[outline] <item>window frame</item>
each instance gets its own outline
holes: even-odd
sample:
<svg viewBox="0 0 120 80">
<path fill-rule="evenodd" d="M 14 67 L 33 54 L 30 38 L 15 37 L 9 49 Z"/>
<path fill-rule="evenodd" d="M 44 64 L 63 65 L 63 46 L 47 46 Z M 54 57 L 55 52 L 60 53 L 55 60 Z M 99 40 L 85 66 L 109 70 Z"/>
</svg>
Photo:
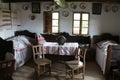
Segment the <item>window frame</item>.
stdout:
<svg viewBox="0 0 120 80">
<path fill-rule="evenodd" d="M 59 33 L 60 29 L 60 12 L 56 11 L 52 12 L 52 16 L 53 14 L 54 13 L 58 13 L 58 19 L 53 19 L 52 17 L 52 21 L 54 20 L 58 20 L 58 32 L 56 32 L 57 33 Z M 51 33 L 55 33 L 55 32 L 51 31 Z M 51 29 L 52 30 L 53 26 L 53 24 Z M 50 23 L 52 24 L 54 22 Z"/>
<path fill-rule="evenodd" d="M 90 21 L 90 13 L 88 12 L 73 12 L 72 21 L 72 34 L 75 35 L 88 35 L 89 33 Z M 88 14 L 88 29 L 87 27 L 88 31 L 87 29 L 87 34 L 82 34 L 82 21 L 84 21 L 86 20 L 82 20 L 82 14 Z M 75 22 L 74 17 L 74 13 L 79 13 L 80 15 L 80 20 L 77 20 L 80 22 L 79 29 L 79 34 L 74 34 L 74 27 L 75 29 L 74 24 L 74 20 Z"/>
</svg>

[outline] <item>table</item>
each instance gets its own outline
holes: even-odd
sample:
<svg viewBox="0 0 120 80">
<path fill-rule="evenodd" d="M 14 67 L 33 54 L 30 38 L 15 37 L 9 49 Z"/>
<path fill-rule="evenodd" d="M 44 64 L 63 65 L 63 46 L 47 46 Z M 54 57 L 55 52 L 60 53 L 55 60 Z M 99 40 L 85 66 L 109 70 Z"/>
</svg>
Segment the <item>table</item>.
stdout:
<svg viewBox="0 0 120 80">
<path fill-rule="evenodd" d="M 70 43 L 66 42 L 68 43 L 64 43 L 64 45 L 60 45 L 56 42 L 45 42 L 43 45 L 45 49 L 45 53 L 48 54 L 62 55 L 75 55 L 77 51 L 77 49 L 79 45 L 78 43 L 74 42 L 68 42 Z"/>
</svg>

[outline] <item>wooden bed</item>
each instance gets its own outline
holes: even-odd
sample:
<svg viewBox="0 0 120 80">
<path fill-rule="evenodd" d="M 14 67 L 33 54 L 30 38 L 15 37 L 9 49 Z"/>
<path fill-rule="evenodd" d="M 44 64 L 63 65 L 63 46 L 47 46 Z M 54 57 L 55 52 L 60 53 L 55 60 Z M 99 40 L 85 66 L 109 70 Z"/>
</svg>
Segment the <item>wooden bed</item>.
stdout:
<svg viewBox="0 0 120 80">
<path fill-rule="evenodd" d="M 20 31 L 15 31 L 15 35 L 14 33 L 15 36 L 25 35 L 26 36 L 34 39 L 32 43 L 34 44 L 32 45 L 38 44 L 37 34 L 29 31 L 27 30 L 22 30 Z"/>
<path fill-rule="evenodd" d="M 2 44 L 3 45 L 5 45 L 1 47 L 6 50 L 2 50 L 1 48 L 1 52 L 5 52 L 3 53 L 9 52 L 13 53 L 15 60 L 15 68 L 17 68 L 23 66 L 32 56 L 32 45 L 34 45 L 38 43 L 37 41 L 37 37 L 36 33 L 33 33 L 26 30 L 22 30 L 24 31 L 15 31 L 15 36 L 13 36 L 4 40 L 1 40 Z"/>
<path fill-rule="evenodd" d="M 43 36 L 46 41 L 44 44 L 44 46 L 45 46 L 47 50 L 47 54 L 45 54 L 46 58 L 47 58 L 53 61 L 65 61 L 74 60 L 76 58 L 75 55 L 73 55 L 74 54 L 75 54 L 76 51 L 79 45 L 81 47 L 86 47 L 86 48 L 90 47 L 91 41 L 91 40 L 90 36 L 77 36 L 65 35 L 61 34 L 60 37 L 61 35 L 65 37 L 67 39 L 64 45 L 58 45 L 57 37 L 59 37 L 59 36 L 55 35 L 49 36 L 47 33 L 47 37 L 45 36 Z M 72 53 L 72 55 L 69 55 L 67 54 L 71 54 Z M 50 38 L 47 38 L 48 37 Z M 50 39 L 52 40 L 49 40 Z"/>
<path fill-rule="evenodd" d="M 103 72 L 104 75 L 109 75 L 111 70 L 113 67 L 114 65 L 114 68 L 117 67 L 116 61 L 119 60 L 120 60 L 120 47 L 119 43 L 120 39 L 119 41 L 119 36 L 115 35 L 115 36 L 111 34 L 107 33 L 103 33 L 105 34 L 98 35 L 94 35 L 93 38 L 93 45 L 95 46 L 96 50 L 96 61 L 100 67 L 102 72 Z"/>
</svg>

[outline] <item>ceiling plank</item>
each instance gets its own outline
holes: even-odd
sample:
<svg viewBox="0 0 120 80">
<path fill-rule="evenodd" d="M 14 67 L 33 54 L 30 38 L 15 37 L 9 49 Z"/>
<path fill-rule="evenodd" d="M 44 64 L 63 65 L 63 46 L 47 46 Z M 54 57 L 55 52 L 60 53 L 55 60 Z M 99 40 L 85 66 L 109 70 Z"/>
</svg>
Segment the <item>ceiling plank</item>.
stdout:
<svg viewBox="0 0 120 80">
<path fill-rule="evenodd" d="M 115 3 L 120 3 L 120 0 L 65 0 L 68 2 L 74 2 L 72 1 L 77 2 L 102 2 Z M 53 1 L 51 0 L 2 0 L 2 2 L 8 3 L 9 2 L 13 3 L 20 2 L 42 2 L 45 1 L 43 2 L 49 1 Z"/>
</svg>

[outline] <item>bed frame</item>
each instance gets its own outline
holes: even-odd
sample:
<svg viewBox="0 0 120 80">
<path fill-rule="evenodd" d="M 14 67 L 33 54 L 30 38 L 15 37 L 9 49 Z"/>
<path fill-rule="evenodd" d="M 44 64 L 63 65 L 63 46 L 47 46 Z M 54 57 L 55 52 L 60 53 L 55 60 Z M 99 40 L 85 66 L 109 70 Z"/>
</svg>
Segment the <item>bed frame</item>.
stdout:
<svg viewBox="0 0 120 80">
<path fill-rule="evenodd" d="M 119 40 L 120 37 L 116 35 L 113 35 L 108 33 L 104 33 L 100 35 L 94 35 L 93 38 L 93 43 L 92 41 L 93 45 L 101 41 L 106 40 L 112 40 L 118 43 L 120 42 L 120 38 Z"/>
<path fill-rule="evenodd" d="M 64 35 L 61 36 L 65 36 L 67 38 L 67 41 L 66 42 L 77 42 L 79 44 L 79 46 L 81 46 L 81 47 L 89 48 L 91 43 L 91 39 L 90 36 L 70 36 L 70 35 L 66 35 L 63 33 Z M 70 61 L 70 60 L 75 60 L 75 55 L 55 55 L 55 54 L 53 54 L 51 55 L 51 54 L 45 54 L 46 58 L 47 58 L 53 61 L 54 62 L 54 61 Z M 57 42 L 57 40 L 56 40 L 57 36 L 53 38 L 54 39 L 54 41 L 52 41 L 52 39 L 51 40 L 50 42 Z M 52 38 L 51 36 L 50 38 Z M 49 41 L 48 41 L 49 42 Z"/>
<path fill-rule="evenodd" d="M 38 44 L 37 34 L 35 33 L 33 33 L 27 30 L 22 30 L 20 31 L 15 31 L 14 35 L 16 36 L 20 35 L 24 35 L 32 38 L 35 39 L 35 43 L 33 44 Z"/>
<path fill-rule="evenodd" d="M 108 48 L 108 52 L 106 64 L 106 71 L 105 71 L 107 76 L 111 73 L 111 69 L 115 68 L 119 68 L 118 67 L 117 61 L 120 61 L 120 45 L 110 45 Z"/>
<path fill-rule="evenodd" d="M 106 78 L 109 74 L 110 76 L 111 70 L 113 67 L 117 67 L 116 61 L 119 60 L 120 60 L 119 57 L 120 59 L 120 45 L 109 45 L 108 48 L 107 52 L 108 50 L 106 64 L 105 72 Z M 120 42 L 120 38 L 119 40 L 120 37 L 116 35 L 115 36 L 111 34 L 107 33 L 104 33 L 100 35 L 94 35 L 93 38 L 93 45 L 97 45 L 95 44 L 97 43 L 104 40 L 112 40 L 118 43 Z"/>
</svg>

